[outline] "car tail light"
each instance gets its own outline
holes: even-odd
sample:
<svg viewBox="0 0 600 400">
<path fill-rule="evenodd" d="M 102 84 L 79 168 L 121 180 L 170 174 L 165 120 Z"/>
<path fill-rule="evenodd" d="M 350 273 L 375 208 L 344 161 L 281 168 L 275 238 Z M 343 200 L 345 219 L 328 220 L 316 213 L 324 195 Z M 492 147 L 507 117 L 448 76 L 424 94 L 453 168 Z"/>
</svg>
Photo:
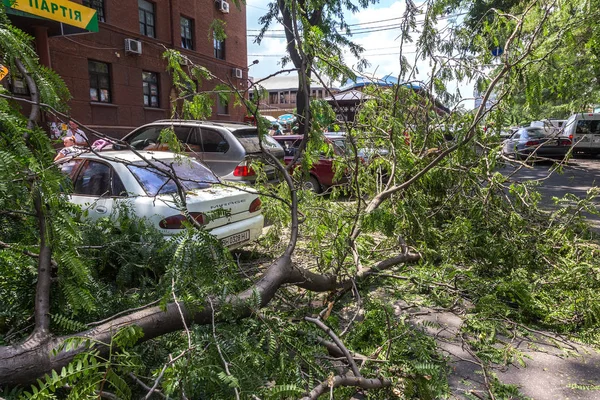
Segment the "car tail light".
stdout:
<svg viewBox="0 0 600 400">
<path fill-rule="evenodd" d="M 243 162 L 236 166 L 233 172 L 233 175 L 236 176 L 243 177 L 252 176 L 256 174 L 254 170 L 244 162 Z"/>
<path fill-rule="evenodd" d="M 160 228 L 165 229 L 183 229 L 183 223 L 188 220 L 185 215 L 179 214 L 177 215 L 169 216 L 160 221 L 159 224 Z M 195 213 L 190 213 L 190 215 L 198 224 L 203 225 L 205 224 L 205 215 L 201 213 L 197 213 L 193 212 Z"/>
<path fill-rule="evenodd" d="M 524 144 L 527 146 L 535 146 L 540 144 L 540 142 L 538 141 L 528 141 Z"/>
<path fill-rule="evenodd" d="M 569 138 L 572 142 L 573 138 L 573 134 L 570 134 L 569 137 Z"/>
<path fill-rule="evenodd" d="M 572 141 L 568 139 L 560 139 L 559 141 L 559 145 L 562 146 L 570 146 L 572 143 Z"/>
<path fill-rule="evenodd" d="M 260 210 L 262 206 L 262 202 L 261 202 L 260 198 L 257 197 L 255 200 L 254 199 L 250 205 L 249 210 L 250 213 L 253 213 Z"/>
</svg>

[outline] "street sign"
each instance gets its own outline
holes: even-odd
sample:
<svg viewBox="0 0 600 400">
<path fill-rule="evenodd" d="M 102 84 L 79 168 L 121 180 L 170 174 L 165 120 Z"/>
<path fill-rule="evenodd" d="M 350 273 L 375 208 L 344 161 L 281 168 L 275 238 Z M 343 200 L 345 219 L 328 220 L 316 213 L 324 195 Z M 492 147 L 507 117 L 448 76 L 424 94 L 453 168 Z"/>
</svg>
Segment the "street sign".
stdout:
<svg viewBox="0 0 600 400">
<path fill-rule="evenodd" d="M 2 65 L 0 65 L 0 81 L 2 81 L 6 76 L 9 72 L 8 68 Z"/>
<path fill-rule="evenodd" d="M 504 51 L 504 49 L 503 48 L 498 46 L 491 49 L 491 53 L 494 57 L 498 57 L 502 55 Z"/>
<path fill-rule="evenodd" d="M 92 32 L 98 32 L 98 22 L 96 10 L 68 0 L 2 0 L 4 5 L 10 8 L 41 17 L 85 29 Z"/>
</svg>

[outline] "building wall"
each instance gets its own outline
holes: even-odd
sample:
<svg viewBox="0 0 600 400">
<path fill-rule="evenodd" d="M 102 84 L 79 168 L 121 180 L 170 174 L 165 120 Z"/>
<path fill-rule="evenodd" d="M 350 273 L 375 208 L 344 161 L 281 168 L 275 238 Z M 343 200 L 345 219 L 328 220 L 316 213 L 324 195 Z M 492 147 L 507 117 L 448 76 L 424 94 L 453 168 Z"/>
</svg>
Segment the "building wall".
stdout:
<svg viewBox="0 0 600 400">
<path fill-rule="evenodd" d="M 185 55 L 194 63 L 206 67 L 218 78 L 243 90 L 247 85 L 246 13 L 243 3 L 239 11 L 230 0 L 230 14 L 224 14 L 218 10 L 214 0 L 156 0 L 155 5 L 155 38 L 144 36 L 139 31 L 137 0 L 105 0 L 105 22 L 100 22 L 99 32 L 80 35 L 50 37 L 49 42 L 51 66 L 65 81 L 73 97 L 70 103 L 72 117 L 101 132 L 119 138 L 137 126 L 159 119 L 170 117 L 170 96 L 173 86 L 162 55 L 166 48 L 175 48 Z M 90 102 L 88 60 L 104 62 L 110 65 L 111 87 L 111 103 Z M 142 71 L 159 73 L 159 108 L 143 107 Z M 211 21 L 218 18 L 226 21 L 225 61 L 214 58 L 213 40 L 209 33 Z M 194 50 L 181 49 L 180 15 L 194 20 Z M 216 95 L 212 119 L 242 121 L 246 110 L 229 104 L 229 115 L 216 115 Z M 125 54 L 124 43 L 126 37 L 142 41 L 142 55 Z M 219 80 L 214 78 L 211 82 L 204 81 L 200 91 L 212 90 Z M 243 79 L 236 79 L 231 73 L 235 67 L 243 70 Z"/>
<path fill-rule="evenodd" d="M 262 114 L 277 117 L 284 114 L 294 112 L 296 108 L 296 102 L 297 88 L 292 89 L 284 88 L 279 89 L 269 89 L 266 98 L 261 98 L 259 102 L 259 109 Z M 311 86 L 311 100 L 318 99 L 323 99 L 329 97 L 329 93 L 334 94 L 338 93 L 338 89 L 334 88 L 327 89 L 319 86 Z M 250 93 L 250 98 L 252 98 L 252 93 Z"/>
</svg>

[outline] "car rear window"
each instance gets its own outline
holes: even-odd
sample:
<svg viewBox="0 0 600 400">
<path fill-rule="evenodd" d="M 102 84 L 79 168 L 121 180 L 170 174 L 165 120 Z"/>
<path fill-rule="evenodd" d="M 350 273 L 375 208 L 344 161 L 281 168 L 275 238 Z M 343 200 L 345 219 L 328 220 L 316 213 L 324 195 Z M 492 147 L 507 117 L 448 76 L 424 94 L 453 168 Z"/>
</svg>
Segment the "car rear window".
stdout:
<svg viewBox="0 0 600 400">
<path fill-rule="evenodd" d="M 186 190 L 202 189 L 210 187 L 212 183 L 217 183 L 218 181 L 214 175 L 208 168 L 196 161 L 189 159 L 177 160 L 170 159 L 166 160 L 154 161 L 156 165 L 163 165 L 165 170 L 169 170 L 177 176 Z M 168 194 L 177 192 L 177 187 L 175 183 L 165 172 L 153 167 L 142 161 L 126 166 L 132 173 L 149 196 L 155 196 L 159 194 Z"/>
<path fill-rule="evenodd" d="M 546 136 L 546 134 L 544 130 L 542 129 L 532 129 L 530 130 L 526 130 L 527 134 L 527 137 L 535 139 L 538 138 L 542 138 Z"/>
<path fill-rule="evenodd" d="M 261 150 L 258 138 L 258 130 L 254 128 L 250 129 L 239 129 L 232 132 L 233 134 L 244 148 L 247 153 L 257 153 L 261 152 Z M 265 149 L 280 149 L 281 147 L 275 139 L 269 135 L 265 135 L 263 139 L 263 145 Z"/>
</svg>

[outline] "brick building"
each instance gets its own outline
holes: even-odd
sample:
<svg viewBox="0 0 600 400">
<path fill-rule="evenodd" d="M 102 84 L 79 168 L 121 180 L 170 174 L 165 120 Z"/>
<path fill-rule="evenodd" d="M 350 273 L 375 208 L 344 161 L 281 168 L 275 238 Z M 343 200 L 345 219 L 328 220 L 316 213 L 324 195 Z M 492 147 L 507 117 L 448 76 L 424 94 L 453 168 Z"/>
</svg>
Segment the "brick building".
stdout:
<svg viewBox="0 0 600 400">
<path fill-rule="evenodd" d="M 83 0 L 84 5 L 98 10 L 99 31 L 93 33 L 54 21 L 7 9 L 7 13 L 15 25 L 35 37 L 35 44 L 41 63 L 52 68 L 64 79 L 73 97 L 69 104 L 72 117 L 92 128 L 115 137 L 120 137 L 140 125 L 156 120 L 170 117 L 170 98 L 173 88 L 170 76 L 166 71 L 166 61 L 161 57 L 166 47 L 177 49 L 194 63 L 205 67 L 222 80 L 234 83 L 240 90 L 247 87 L 246 11 L 243 2 L 239 10 L 225 0 Z M 214 95 L 213 119 L 242 121 L 246 111 L 232 104 L 223 104 Z M 224 20 L 227 38 L 223 41 L 214 41 L 210 24 L 216 19 Z M 26 95 L 18 79 L 10 79 L 13 92 Z M 204 82 L 199 91 L 210 91 L 218 82 Z"/>
</svg>

